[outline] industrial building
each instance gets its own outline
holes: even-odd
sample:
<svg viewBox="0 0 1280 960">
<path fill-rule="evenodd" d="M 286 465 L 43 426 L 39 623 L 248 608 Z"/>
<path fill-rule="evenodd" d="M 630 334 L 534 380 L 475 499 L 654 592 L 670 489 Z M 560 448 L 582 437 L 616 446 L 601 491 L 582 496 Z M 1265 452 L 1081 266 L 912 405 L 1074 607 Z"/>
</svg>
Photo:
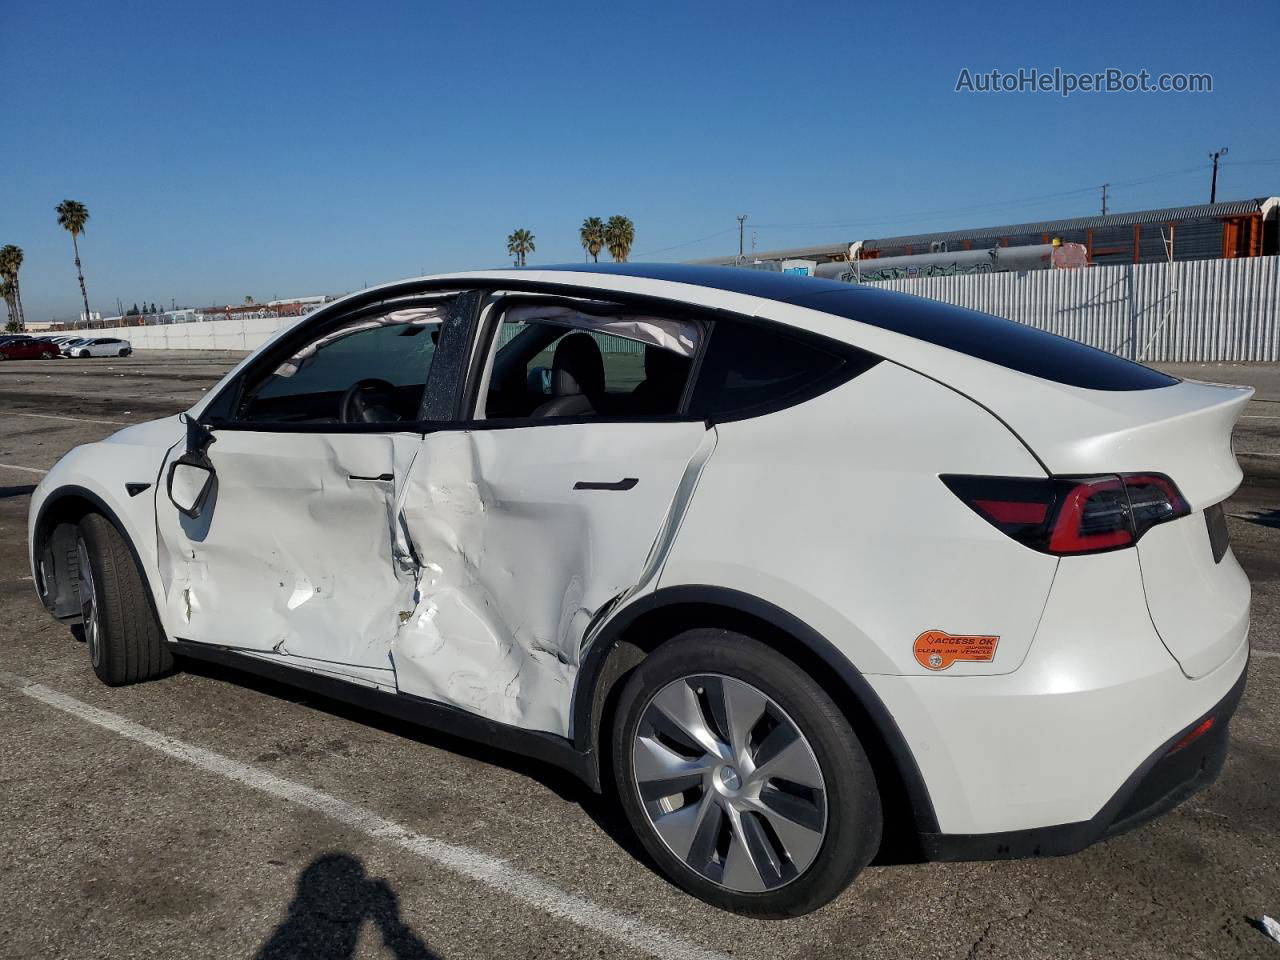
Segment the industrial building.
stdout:
<svg viewBox="0 0 1280 960">
<path fill-rule="evenodd" d="M 1083 245 L 1090 265 L 1235 258 L 1277 254 L 1280 217 L 1280 197 L 1263 198 L 1095 216 L 933 232 L 754 253 L 745 259 L 754 262 L 778 263 L 799 271 L 800 264 L 869 259 L 1060 243 Z M 729 256 L 693 261 L 706 264 L 731 265 L 742 263 L 739 257 Z"/>
</svg>

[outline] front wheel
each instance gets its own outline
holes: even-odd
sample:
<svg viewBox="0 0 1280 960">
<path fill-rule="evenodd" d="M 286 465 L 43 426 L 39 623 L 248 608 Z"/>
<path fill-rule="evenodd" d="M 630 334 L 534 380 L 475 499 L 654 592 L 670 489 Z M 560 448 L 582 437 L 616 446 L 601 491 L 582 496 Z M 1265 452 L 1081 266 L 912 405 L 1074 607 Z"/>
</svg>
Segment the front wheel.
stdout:
<svg viewBox="0 0 1280 960">
<path fill-rule="evenodd" d="M 94 671 L 103 683 L 113 686 L 132 683 L 154 678 L 173 669 L 173 657 L 154 612 L 140 570 L 126 541 L 113 524 L 100 514 L 89 514 L 79 523 L 77 544 L 78 586 L 83 630 Z"/>
<path fill-rule="evenodd" d="M 817 682 L 790 660 L 758 641 L 727 630 L 691 630 L 661 647 L 638 666 L 622 691 L 613 732 L 613 772 L 621 803 L 640 841 L 668 877 L 687 891 L 718 907 L 759 918 L 795 916 L 814 910 L 836 897 L 862 870 L 878 850 L 882 826 L 880 798 L 867 756 L 842 712 Z"/>
</svg>

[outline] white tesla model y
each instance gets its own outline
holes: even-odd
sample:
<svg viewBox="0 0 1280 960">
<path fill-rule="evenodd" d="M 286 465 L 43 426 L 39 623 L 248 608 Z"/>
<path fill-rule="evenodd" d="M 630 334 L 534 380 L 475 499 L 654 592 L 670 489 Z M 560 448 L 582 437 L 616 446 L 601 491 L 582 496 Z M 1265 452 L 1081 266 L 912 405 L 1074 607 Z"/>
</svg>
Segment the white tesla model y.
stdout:
<svg viewBox="0 0 1280 960">
<path fill-rule="evenodd" d="M 310 315 L 254 352 L 187 414 L 136 426 L 66 454 L 33 494 L 29 528 L 34 582 L 53 617 L 82 625 L 94 670 L 109 685 L 155 678 L 183 657 L 218 661 L 547 760 L 616 795 L 653 862 L 677 884 L 711 903 L 754 916 L 796 915 L 833 899 L 891 838 L 934 860 L 1066 854 L 1167 810 L 1216 776 L 1248 662 L 1249 584 L 1229 547 L 1222 504 L 1242 480 L 1229 439 L 1249 390 L 1184 381 L 1016 323 L 878 289 L 748 270 L 626 264 L 477 272 L 413 280 L 360 292 Z"/>
</svg>

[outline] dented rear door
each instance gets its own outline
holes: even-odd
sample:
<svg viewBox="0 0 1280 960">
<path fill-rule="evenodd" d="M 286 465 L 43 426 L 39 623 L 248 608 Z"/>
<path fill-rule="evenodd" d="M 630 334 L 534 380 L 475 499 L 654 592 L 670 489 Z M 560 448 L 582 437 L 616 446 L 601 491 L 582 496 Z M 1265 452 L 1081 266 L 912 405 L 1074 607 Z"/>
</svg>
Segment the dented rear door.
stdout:
<svg viewBox="0 0 1280 960">
<path fill-rule="evenodd" d="M 501 722 L 568 736 L 573 683 L 590 626 L 610 605 L 653 587 L 671 532 L 680 521 L 701 470 L 715 445 L 715 430 L 699 422 L 531 423 L 514 428 L 441 431 L 427 436 L 404 485 L 400 507 L 405 552 L 419 565 L 418 603 L 391 647 L 399 690 L 453 705 Z"/>
</svg>

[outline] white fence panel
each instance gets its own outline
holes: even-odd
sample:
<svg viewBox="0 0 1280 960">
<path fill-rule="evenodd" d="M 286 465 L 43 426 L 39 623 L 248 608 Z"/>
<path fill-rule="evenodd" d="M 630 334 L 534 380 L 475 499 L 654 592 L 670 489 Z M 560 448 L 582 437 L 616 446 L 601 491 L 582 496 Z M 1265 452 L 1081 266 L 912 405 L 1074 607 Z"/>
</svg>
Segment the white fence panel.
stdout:
<svg viewBox="0 0 1280 960">
<path fill-rule="evenodd" d="M 998 315 L 1141 361 L 1242 362 L 1280 361 L 1280 257 L 1250 258 L 1096 267 L 1086 269 L 916 278 L 877 282 L 874 286 L 892 289 Z"/>
</svg>

